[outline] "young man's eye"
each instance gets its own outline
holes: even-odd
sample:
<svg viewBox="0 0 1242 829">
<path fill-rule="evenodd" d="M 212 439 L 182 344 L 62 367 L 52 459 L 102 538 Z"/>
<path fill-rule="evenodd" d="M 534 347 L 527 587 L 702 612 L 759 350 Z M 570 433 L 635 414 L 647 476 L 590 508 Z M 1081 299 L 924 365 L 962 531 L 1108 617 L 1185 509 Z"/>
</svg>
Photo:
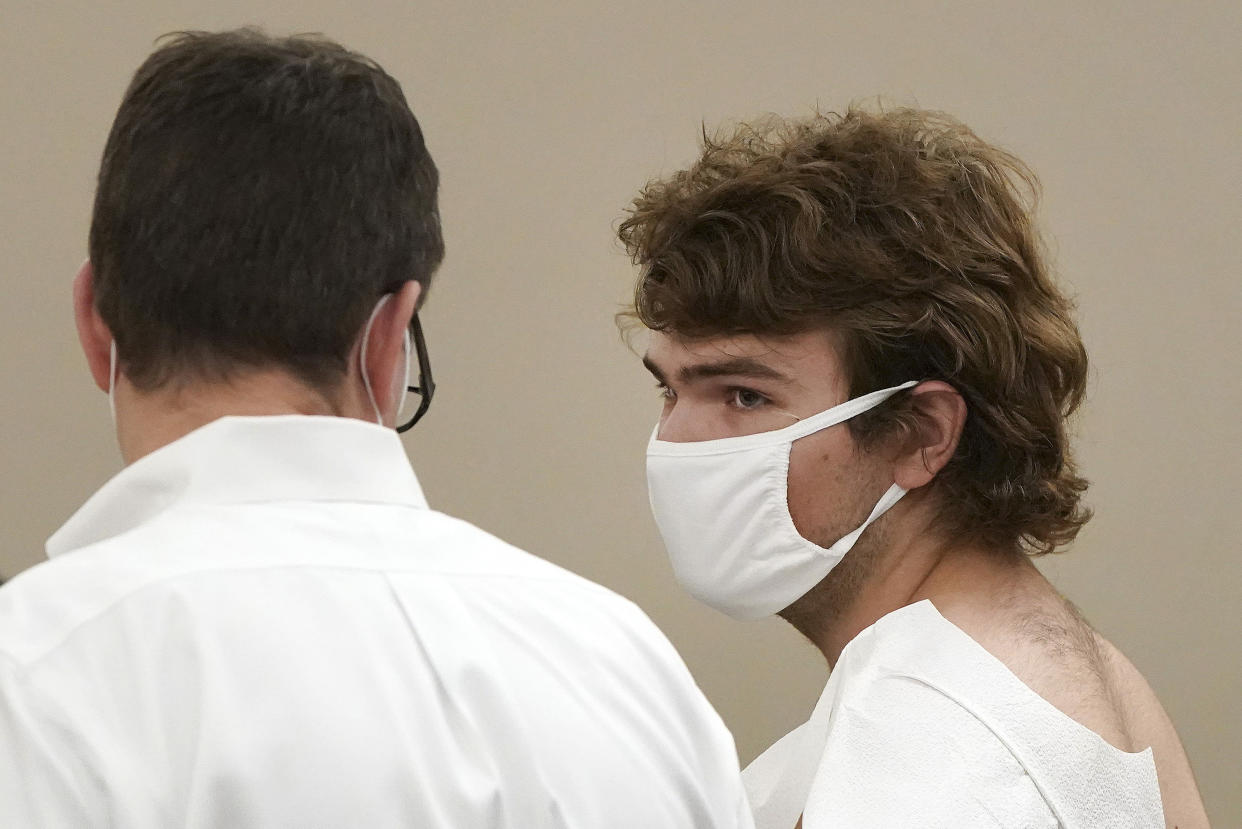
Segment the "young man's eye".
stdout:
<svg viewBox="0 0 1242 829">
<path fill-rule="evenodd" d="M 769 402 L 765 396 L 753 390 L 742 388 L 729 389 L 729 404 L 741 410 L 752 410 L 760 407 Z"/>
</svg>

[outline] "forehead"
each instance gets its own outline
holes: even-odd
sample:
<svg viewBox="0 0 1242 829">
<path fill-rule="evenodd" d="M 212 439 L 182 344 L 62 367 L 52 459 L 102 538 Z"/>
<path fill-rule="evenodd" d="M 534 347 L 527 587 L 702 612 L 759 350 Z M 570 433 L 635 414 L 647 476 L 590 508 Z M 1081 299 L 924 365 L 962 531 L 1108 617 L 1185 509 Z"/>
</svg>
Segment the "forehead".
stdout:
<svg viewBox="0 0 1242 829">
<path fill-rule="evenodd" d="M 847 385 L 836 339 L 829 331 L 815 330 L 792 335 L 774 336 L 741 335 L 706 338 L 685 338 L 672 333 L 651 331 L 645 361 L 666 380 L 684 376 L 709 376 L 703 369 L 749 365 L 759 369 L 769 369 L 797 385 L 809 388 L 838 388 Z"/>
</svg>

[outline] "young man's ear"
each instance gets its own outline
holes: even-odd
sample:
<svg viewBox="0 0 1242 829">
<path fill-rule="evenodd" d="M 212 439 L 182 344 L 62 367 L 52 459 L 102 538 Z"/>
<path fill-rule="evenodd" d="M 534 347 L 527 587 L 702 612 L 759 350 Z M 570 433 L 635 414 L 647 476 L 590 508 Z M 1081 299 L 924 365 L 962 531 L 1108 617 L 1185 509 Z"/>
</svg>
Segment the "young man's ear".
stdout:
<svg viewBox="0 0 1242 829">
<path fill-rule="evenodd" d="M 897 460 L 895 483 L 909 491 L 927 485 L 952 457 L 958 445 L 965 424 L 967 409 L 965 401 L 953 387 L 941 381 L 927 381 L 910 390 L 913 425 L 902 453 Z"/>
<path fill-rule="evenodd" d="M 92 262 L 88 258 L 82 265 L 73 282 L 73 302 L 75 321 L 79 340 L 95 383 L 102 391 L 109 392 L 110 378 L 110 355 L 113 339 L 111 332 L 95 307 L 94 294 L 94 274 Z"/>
</svg>

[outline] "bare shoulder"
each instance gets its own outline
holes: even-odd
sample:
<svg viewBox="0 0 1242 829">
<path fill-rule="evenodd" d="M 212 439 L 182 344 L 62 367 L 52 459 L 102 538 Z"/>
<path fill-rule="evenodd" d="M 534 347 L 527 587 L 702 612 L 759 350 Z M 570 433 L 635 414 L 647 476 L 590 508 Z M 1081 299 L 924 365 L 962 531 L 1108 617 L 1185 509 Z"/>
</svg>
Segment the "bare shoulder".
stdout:
<svg viewBox="0 0 1242 829">
<path fill-rule="evenodd" d="M 1186 829 L 1210 826 L 1189 759 L 1175 727 L 1151 686 L 1129 659 L 1107 639 L 1095 633 L 1098 651 L 1104 662 L 1106 676 L 1115 688 L 1134 741 L 1142 747 L 1152 747 L 1168 827 Z"/>
<path fill-rule="evenodd" d="M 944 615 L 978 642 L 1030 688 L 1062 712 L 1122 751 L 1137 752 L 1152 748 L 1168 827 L 1185 829 L 1209 826 L 1188 758 L 1171 721 L 1148 682 L 1125 655 L 1091 627 L 1073 605 L 1051 591 L 1011 597 L 1005 604 L 988 607 L 950 606 Z"/>
<path fill-rule="evenodd" d="M 1045 595 L 1010 596 L 1006 601 L 983 604 L 968 602 L 941 608 L 942 614 L 978 642 L 1030 688 L 1066 715 L 1090 729 L 1118 749 L 1129 752 L 1140 750 L 1130 727 L 1118 684 L 1110 677 L 1110 662 L 1104 650 L 1104 643 L 1070 604 L 1050 592 Z"/>
</svg>

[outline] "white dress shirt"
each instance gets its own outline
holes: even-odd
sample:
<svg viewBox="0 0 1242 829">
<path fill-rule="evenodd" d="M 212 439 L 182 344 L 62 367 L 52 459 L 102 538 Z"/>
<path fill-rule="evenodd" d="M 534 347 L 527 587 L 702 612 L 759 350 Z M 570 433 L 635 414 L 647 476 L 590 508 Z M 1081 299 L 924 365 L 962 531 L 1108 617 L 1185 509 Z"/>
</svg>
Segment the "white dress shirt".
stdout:
<svg viewBox="0 0 1242 829">
<path fill-rule="evenodd" d="M 978 826 L 1020 829 L 1165 829 L 1152 749 L 1137 753 L 1122 752 L 1039 696 L 967 634 L 942 617 L 931 602 L 925 600 L 886 615 L 846 646 L 809 721 L 784 737 L 743 772 L 758 829 L 793 829 L 801 814 L 804 829 L 843 827 L 854 829 L 971 829 Z"/>
<path fill-rule="evenodd" d="M 666 639 L 632 603 L 460 521 L 428 509 L 396 433 L 360 421 L 327 417 L 221 418 L 127 467 L 90 499 L 48 543 L 49 559 L 0 589 L 0 827 L 285 827 L 454 827 L 580 827 L 630 829 L 751 826 L 731 737 Z"/>
</svg>

